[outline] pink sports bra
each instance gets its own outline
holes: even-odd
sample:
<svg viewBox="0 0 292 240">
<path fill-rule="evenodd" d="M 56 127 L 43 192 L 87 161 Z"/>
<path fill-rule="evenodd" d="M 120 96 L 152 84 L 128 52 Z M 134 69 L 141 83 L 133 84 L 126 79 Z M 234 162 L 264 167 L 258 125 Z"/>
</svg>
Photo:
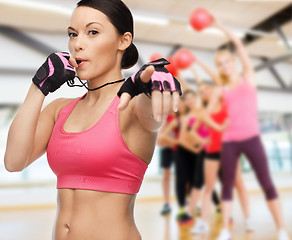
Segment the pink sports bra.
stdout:
<svg viewBox="0 0 292 240">
<path fill-rule="evenodd" d="M 139 190 L 146 170 L 148 165 L 130 151 L 123 140 L 119 126 L 118 111 L 119 97 L 116 96 L 98 122 L 88 129 L 81 132 L 65 132 L 63 126 L 66 120 L 76 105 L 84 96 L 73 101 L 64 107 L 60 112 L 52 133 L 47 149 L 47 156 L 49 165 L 57 177 L 57 188 L 81 189 L 99 191 L 132 194 L 136 194 Z"/>
<path fill-rule="evenodd" d="M 210 132 L 209 130 L 204 123 L 201 123 L 198 129 L 197 128 L 197 133 L 203 138 L 207 138 L 209 136 Z M 196 120 L 196 118 L 192 117 L 189 120 L 189 126 L 191 127 L 195 124 Z"/>
</svg>

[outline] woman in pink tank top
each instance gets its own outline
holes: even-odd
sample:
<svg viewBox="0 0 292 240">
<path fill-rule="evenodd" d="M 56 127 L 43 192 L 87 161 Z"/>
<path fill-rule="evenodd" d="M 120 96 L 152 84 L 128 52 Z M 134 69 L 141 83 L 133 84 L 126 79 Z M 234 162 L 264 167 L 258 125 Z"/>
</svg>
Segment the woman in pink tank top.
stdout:
<svg viewBox="0 0 292 240">
<path fill-rule="evenodd" d="M 133 213 L 136 195 L 139 190 L 146 170 L 151 160 L 156 143 L 157 132 L 162 120 L 166 118 L 171 108 L 177 112 L 180 90 L 180 84 L 163 66 L 169 63 L 163 58 L 142 66 L 133 76 L 124 81 L 121 69 L 128 69 L 135 65 L 138 59 L 138 52 L 133 43 L 133 20 L 131 12 L 121 0 L 81 0 L 72 14 L 71 22 L 68 30 L 70 55 L 64 52 L 52 53 L 36 73 L 26 98 L 21 108 L 10 127 L 4 161 L 6 169 L 11 172 L 22 171 L 46 152 L 50 166 L 57 177 L 58 199 L 58 209 L 53 236 L 54 240 L 142 240 L 135 223 Z M 82 85 L 88 89 L 87 93 L 74 99 L 57 99 L 41 110 L 46 95 L 56 90 L 66 82 L 70 86 L 74 85 L 75 68 Z M 86 86 L 81 80 L 87 80 Z M 23 236 L 25 240 L 30 236 Z"/>
<path fill-rule="evenodd" d="M 204 167 L 203 171 L 205 187 L 204 188 L 201 201 L 201 215 L 196 219 L 196 223 L 191 231 L 194 234 L 199 235 L 208 233 L 210 229 L 208 222 L 209 218 L 209 211 L 211 199 L 214 199 L 214 189 L 218 176 L 222 182 L 220 154 L 221 156 L 222 134 L 221 129 L 225 129 L 222 125 L 226 119 L 226 109 L 221 98 L 211 112 L 207 111 L 209 102 L 213 95 L 214 89 L 214 85 L 211 83 L 202 81 L 194 65 L 192 71 L 194 75 L 195 82 L 197 86 L 199 95 L 204 107 L 203 111 L 200 118 L 202 122 L 208 126 L 209 132 L 209 140 L 206 149 L 206 153 L 204 157 Z M 250 231 L 252 226 L 251 227 L 249 217 L 250 215 L 248 193 L 245 186 L 240 164 L 238 165 L 234 184 L 237 191 L 245 220 L 245 227 L 246 231 Z M 208 73 L 213 71 L 205 64 L 197 58 L 196 59 L 195 64 L 197 64 Z M 196 124 L 198 125 L 193 127 L 196 132 L 199 127 L 203 124 Z M 219 207 L 215 210 L 220 213 L 222 209 L 219 202 Z"/>
<path fill-rule="evenodd" d="M 240 154 L 245 154 L 251 165 L 264 192 L 269 208 L 276 223 L 278 231 L 278 240 L 289 240 L 288 233 L 284 230 L 284 224 L 278 196 L 270 175 L 268 167 L 268 162 L 260 137 L 260 133 L 257 114 L 257 95 L 255 73 L 246 49 L 241 40 L 237 37 L 229 30 L 215 19 L 213 25 L 224 33 L 232 42 L 236 47 L 242 66 L 242 74 L 240 74 L 236 67 L 235 57 L 228 50 L 222 50 L 217 53 L 215 57 L 215 63 L 219 74 L 209 71 L 209 72 L 218 88 L 211 101 L 208 107 L 210 113 L 221 97 L 226 107 L 228 119 L 228 123 L 226 128 L 223 133 L 223 144 L 222 148 L 221 161 L 223 180 L 223 191 L 222 195 L 223 205 L 223 228 L 217 240 L 230 240 L 231 238 L 228 228 L 229 219 L 231 215 L 232 197 L 232 192 L 238 161 Z"/>
</svg>

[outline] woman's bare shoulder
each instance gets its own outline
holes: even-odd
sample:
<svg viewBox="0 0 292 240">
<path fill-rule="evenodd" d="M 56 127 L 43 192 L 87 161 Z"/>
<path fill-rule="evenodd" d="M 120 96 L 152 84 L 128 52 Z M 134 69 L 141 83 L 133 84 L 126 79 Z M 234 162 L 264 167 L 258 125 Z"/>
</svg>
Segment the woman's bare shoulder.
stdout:
<svg viewBox="0 0 292 240">
<path fill-rule="evenodd" d="M 45 107 L 43 111 L 46 112 L 53 117 L 55 121 L 56 121 L 59 115 L 59 114 L 64 107 L 70 103 L 77 99 L 78 98 L 59 98 L 57 99 L 56 99 L 51 102 Z"/>
</svg>

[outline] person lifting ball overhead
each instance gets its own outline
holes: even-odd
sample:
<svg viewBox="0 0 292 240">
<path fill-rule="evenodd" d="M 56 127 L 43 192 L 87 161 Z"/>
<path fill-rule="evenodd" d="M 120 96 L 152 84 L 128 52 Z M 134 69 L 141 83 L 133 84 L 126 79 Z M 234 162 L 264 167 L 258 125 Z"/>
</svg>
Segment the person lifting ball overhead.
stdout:
<svg viewBox="0 0 292 240">
<path fill-rule="evenodd" d="M 228 119 L 228 124 L 222 135 L 222 148 L 221 157 L 222 179 L 223 188 L 222 195 L 223 224 L 223 228 L 217 240 L 231 240 L 231 235 L 228 228 L 229 218 L 231 214 L 232 200 L 232 191 L 236 174 L 236 171 L 240 154 L 245 154 L 256 174 L 258 180 L 266 197 L 267 203 L 276 223 L 278 231 L 278 240 L 288 240 L 289 238 L 287 233 L 284 229 L 283 217 L 277 192 L 275 188 L 269 172 L 268 161 L 260 137 L 260 132 L 257 115 L 257 101 L 256 76 L 246 49 L 240 39 L 216 19 L 207 12 L 209 21 L 207 21 L 206 27 L 211 25 L 224 33 L 231 41 L 234 45 L 238 53 L 242 68 L 242 74 L 237 70 L 235 57 L 227 50 L 219 51 L 215 57 L 215 63 L 219 74 L 211 72 L 212 79 L 218 87 L 211 98 L 208 108 L 211 111 L 221 98 L 226 106 L 226 110 Z"/>
<path fill-rule="evenodd" d="M 171 109 L 177 112 L 179 96 L 181 92 L 179 83 L 164 67 L 168 62 L 163 59 L 145 65 L 125 82 L 120 70 L 132 67 L 138 61 L 138 52 L 133 43 L 133 21 L 131 12 L 121 0 L 81 0 L 72 14 L 70 27 L 68 28 L 70 57 L 69 53 L 54 53 L 50 55 L 35 76 L 26 98 L 10 127 L 5 155 L 5 167 L 9 172 L 22 171 L 47 151 L 49 165 L 57 176 L 58 200 L 58 209 L 53 236 L 53 240 L 120 240 L 124 239 L 137 240 L 142 239 L 134 223 L 133 211 L 136 194 L 139 190 L 146 169 L 151 160 L 156 142 L 157 131 L 162 121 Z M 73 84 L 75 73 L 73 65 L 79 78 L 87 81 L 88 92 L 82 96 L 74 99 L 57 99 L 41 110 L 46 95 L 56 90 L 64 83 Z"/>
</svg>

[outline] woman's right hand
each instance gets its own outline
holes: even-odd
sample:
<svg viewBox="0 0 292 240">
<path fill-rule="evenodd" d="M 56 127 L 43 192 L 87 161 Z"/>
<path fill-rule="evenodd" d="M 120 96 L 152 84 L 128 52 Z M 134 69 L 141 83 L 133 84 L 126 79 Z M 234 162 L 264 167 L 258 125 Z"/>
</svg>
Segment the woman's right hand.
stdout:
<svg viewBox="0 0 292 240">
<path fill-rule="evenodd" d="M 49 92 L 53 92 L 59 88 L 67 81 L 75 79 L 75 71 L 73 65 L 77 65 L 75 59 L 70 58 L 69 53 L 63 52 L 57 52 L 49 55 L 45 62 L 43 64 L 38 70 L 32 80 L 35 85 L 40 89 L 45 96 L 47 96 Z"/>
<path fill-rule="evenodd" d="M 205 148 L 203 147 L 207 145 L 210 144 L 210 140 L 211 142 L 210 138 L 201 138 L 200 136 L 200 140 L 199 138 L 197 143 L 201 148 Z"/>
<path fill-rule="evenodd" d="M 230 121 L 229 119 L 226 119 L 222 125 L 221 128 L 221 132 L 223 132 L 229 127 Z"/>
</svg>

